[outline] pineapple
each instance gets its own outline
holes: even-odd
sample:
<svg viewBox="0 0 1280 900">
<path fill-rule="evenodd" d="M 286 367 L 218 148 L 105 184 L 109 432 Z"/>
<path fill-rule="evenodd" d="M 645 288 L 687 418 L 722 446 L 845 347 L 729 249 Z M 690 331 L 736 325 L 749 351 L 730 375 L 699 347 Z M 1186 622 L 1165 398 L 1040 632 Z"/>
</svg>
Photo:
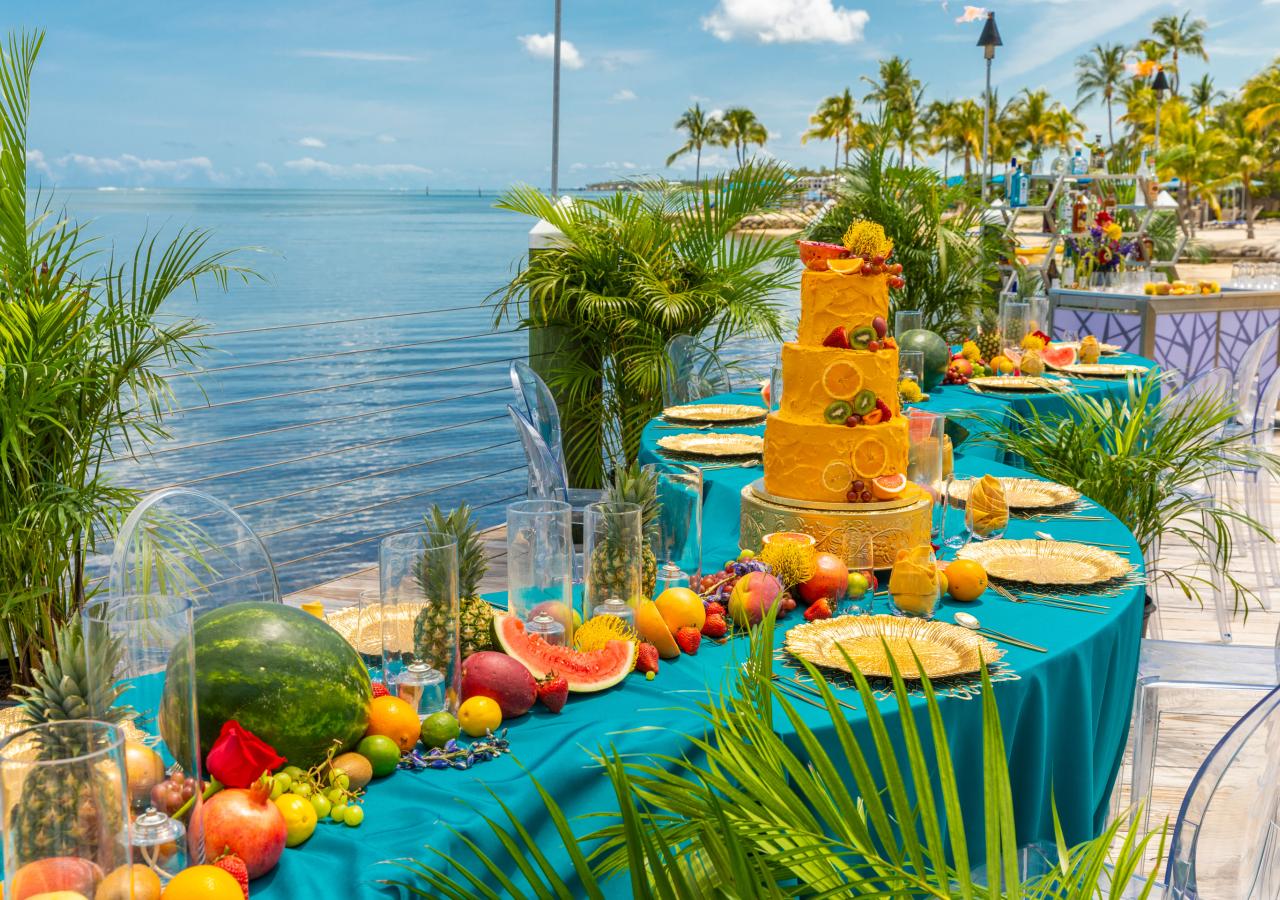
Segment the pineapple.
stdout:
<svg viewBox="0 0 1280 900">
<path fill-rule="evenodd" d="M 23 794 L 11 824 L 11 836 L 19 858 L 29 860 L 58 856 L 79 856 L 92 859 L 97 855 L 98 843 L 119 830 L 119 821 L 101 823 L 99 815 L 114 808 L 108 799 L 115 786 L 90 763 L 44 767 L 30 772 L 22 786 Z M 115 705 L 123 690 L 114 679 L 122 656 L 120 640 L 95 629 L 87 659 L 78 615 L 59 627 L 54 636 L 54 652 L 42 651 L 40 667 L 31 686 L 18 686 L 13 697 L 21 707 L 21 727 L 77 719 L 91 719 L 116 724 L 125 723 L 136 714 L 128 705 Z M 85 748 L 64 746 L 55 738 L 40 749 L 40 757 L 63 758 Z"/>
<path fill-rule="evenodd" d="M 656 472 L 635 462 L 629 467 L 615 469 L 612 482 L 606 492 L 606 503 L 634 503 L 641 508 L 642 556 L 641 594 L 646 597 L 652 596 L 657 581 L 657 561 L 652 545 L 657 542 L 660 510 L 657 491 L 658 481 Z M 629 562 L 622 551 L 619 537 L 611 540 L 606 535 L 606 540 L 592 552 L 593 581 L 606 586 L 605 595 L 625 598 L 625 570 Z"/>
<path fill-rule="evenodd" d="M 989 361 L 1000 355 L 1002 350 L 997 317 L 995 311 L 987 310 L 984 314 L 978 329 L 977 345 L 982 359 Z"/>
<path fill-rule="evenodd" d="M 425 522 L 429 530 L 453 536 L 457 546 L 460 607 L 458 633 L 460 657 L 464 659 L 476 652 L 493 648 L 491 625 L 495 609 L 478 595 L 479 584 L 489 568 L 470 507 L 464 504 L 446 515 L 434 504 Z M 414 626 L 414 643 L 418 658 L 440 671 L 447 670 L 449 653 L 449 610 L 442 604 L 429 602 L 417 616 Z M 421 586 L 427 599 L 437 596 L 439 591 L 428 572 L 425 578 L 420 574 Z"/>
</svg>

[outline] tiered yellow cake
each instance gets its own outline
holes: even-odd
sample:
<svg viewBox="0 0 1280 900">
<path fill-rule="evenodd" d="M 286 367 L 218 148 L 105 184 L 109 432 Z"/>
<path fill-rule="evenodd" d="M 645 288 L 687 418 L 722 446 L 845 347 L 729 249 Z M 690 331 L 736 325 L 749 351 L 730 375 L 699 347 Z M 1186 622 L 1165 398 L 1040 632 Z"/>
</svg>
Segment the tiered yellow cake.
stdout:
<svg viewBox="0 0 1280 900">
<path fill-rule="evenodd" d="M 898 350 L 890 338 L 885 345 L 889 300 L 886 276 L 805 270 L 801 282 L 801 313 L 797 342 L 783 344 L 781 408 L 768 416 L 765 433 L 764 490 L 775 497 L 826 503 L 867 502 L 882 498 L 872 495 L 872 479 L 904 473 L 907 467 L 908 429 L 898 398 Z"/>
</svg>

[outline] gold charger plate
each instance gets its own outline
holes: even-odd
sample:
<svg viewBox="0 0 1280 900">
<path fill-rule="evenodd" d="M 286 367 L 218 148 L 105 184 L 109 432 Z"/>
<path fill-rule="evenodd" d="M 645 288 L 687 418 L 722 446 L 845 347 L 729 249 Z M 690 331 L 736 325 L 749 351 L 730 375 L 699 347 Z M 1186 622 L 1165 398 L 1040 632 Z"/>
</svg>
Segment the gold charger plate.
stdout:
<svg viewBox="0 0 1280 900">
<path fill-rule="evenodd" d="M 798 625 L 787 632 L 784 647 L 791 654 L 819 666 L 849 672 L 850 667 L 840 649 L 855 663 L 865 677 L 891 677 L 885 644 L 905 679 L 920 679 L 912 650 L 924 666 L 925 674 L 931 679 L 976 673 L 984 663 L 991 664 L 1003 657 L 1004 652 L 992 642 L 972 631 L 949 623 L 877 614 L 873 616 L 845 616 Z"/>
<path fill-rule="evenodd" d="M 326 613 L 325 621 L 349 642 L 361 654 L 367 656 L 379 656 L 382 652 L 383 638 L 380 606 L 371 606 L 362 608 L 358 606 L 351 606 Z"/>
<path fill-rule="evenodd" d="M 1116 553 L 1083 543 L 1060 541 L 1002 539 L 969 544 L 959 550 L 956 556 L 980 563 L 990 577 L 1000 580 L 1046 585 L 1090 585 L 1112 580 L 1129 574 L 1135 568 L 1128 560 Z"/>
<path fill-rule="evenodd" d="M 663 417 L 671 421 L 694 423 L 732 423 L 757 421 L 766 417 L 768 410 L 762 407 L 742 404 L 690 404 L 665 408 L 662 413 Z"/>
<path fill-rule="evenodd" d="M 747 456 L 760 455 L 763 451 L 763 437 L 759 435 L 737 434 L 685 433 L 661 437 L 657 443 L 660 448 L 672 452 L 691 456 L 714 457 Z"/>
<path fill-rule="evenodd" d="M 1029 478 L 998 477 L 1004 489 L 1006 501 L 1012 509 L 1049 509 L 1067 505 L 1080 499 L 1081 495 L 1078 491 L 1068 486 L 1049 481 Z M 966 479 L 951 482 L 950 495 L 959 500 L 966 502 L 973 482 L 977 479 Z"/>
<path fill-rule="evenodd" d="M 1065 385 L 1058 381 L 1041 377 L 1012 376 L 982 376 L 969 379 L 969 385 L 974 386 L 981 390 L 996 390 L 1030 392 L 1035 391 L 1062 391 L 1071 389 L 1069 385 Z"/>
<path fill-rule="evenodd" d="M 1149 367 L 1132 364 L 1105 364 L 1101 363 L 1087 364 L 1076 363 L 1060 367 L 1059 370 L 1069 374 L 1093 377 L 1126 377 L 1130 375 L 1144 375 L 1150 371 Z"/>
<path fill-rule="evenodd" d="M 1104 355 L 1115 355 L 1120 353 L 1123 348 L 1119 345 L 1107 343 L 1100 343 L 1099 346 L 1100 353 Z M 1078 352 L 1080 348 L 1080 341 L 1058 341 L 1056 340 L 1052 342 L 1052 347 L 1069 347 L 1074 349 Z"/>
</svg>

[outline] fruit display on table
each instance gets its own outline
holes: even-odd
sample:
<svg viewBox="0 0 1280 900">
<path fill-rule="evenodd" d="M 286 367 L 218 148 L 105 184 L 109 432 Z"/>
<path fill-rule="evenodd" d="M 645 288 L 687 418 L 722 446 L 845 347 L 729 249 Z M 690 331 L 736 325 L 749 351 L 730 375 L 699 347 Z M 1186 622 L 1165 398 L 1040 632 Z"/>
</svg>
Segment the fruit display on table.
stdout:
<svg viewBox="0 0 1280 900">
<path fill-rule="evenodd" d="M 1176 280 L 1169 282 L 1145 282 L 1144 287 L 1144 294 L 1148 296 L 1176 296 L 1199 295 L 1212 295 L 1221 293 L 1221 287 L 1218 281 L 1199 279 L 1195 281 Z"/>
<path fill-rule="evenodd" d="M 621 682 L 633 669 L 637 643 L 634 639 L 606 640 L 602 646 L 589 650 L 580 650 L 552 644 L 539 635 L 529 635 L 518 616 L 502 613 L 494 619 L 494 630 L 503 652 L 534 681 L 534 696 L 537 696 L 537 682 L 554 674 L 564 679 L 570 693 L 590 693 L 607 689 Z M 464 663 L 463 697 L 486 692 L 485 685 L 489 676 L 487 667 L 483 672 L 472 670 L 470 676 Z M 524 712 L 510 712 L 504 703 L 503 710 L 504 718 L 511 718 Z M 616 616 L 595 618 L 608 618 L 626 627 Z M 590 626 L 594 619 L 584 624 L 583 628 Z"/>
<path fill-rule="evenodd" d="M 487 555 L 479 536 L 479 527 L 469 506 L 464 504 L 446 514 L 436 505 L 432 506 L 426 518 L 425 525 L 428 531 L 453 536 L 456 546 L 458 569 L 458 595 L 460 599 L 458 629 L 459 655 L 463 660 L 477 652 L 494 648 L 491 625 L 496 609 L 479 595 L 479 587 L 488 569 Z M 445 604 L 426 603 L 416 617 L 413 628 L 414 647 L 418 659 L 439 672 L 447 671 L 452 654 L 450 612 Z M 431 582 L 440 578 L 438 570 L 423 566 L 419 576 L 424 597 L 444 596 L 443 586 Z"/>
</svg>

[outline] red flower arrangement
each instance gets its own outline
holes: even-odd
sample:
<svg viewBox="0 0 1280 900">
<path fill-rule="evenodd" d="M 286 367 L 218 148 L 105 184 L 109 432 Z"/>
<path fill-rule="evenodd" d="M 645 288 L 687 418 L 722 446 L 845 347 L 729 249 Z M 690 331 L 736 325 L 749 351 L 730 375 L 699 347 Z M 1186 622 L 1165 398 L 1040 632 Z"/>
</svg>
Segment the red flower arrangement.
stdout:
<svg viewBox="0 0 1280 900">
<path fill-rule="evenodd" d="M 209 752 L 206 762 L 207 772 L 225 787 L 234 788 L 248 788 L 266 772 L 271 772 L 286 762 L 271 746 L 234 720 L 224 722 L 218 738 Z"/>
</svg>

